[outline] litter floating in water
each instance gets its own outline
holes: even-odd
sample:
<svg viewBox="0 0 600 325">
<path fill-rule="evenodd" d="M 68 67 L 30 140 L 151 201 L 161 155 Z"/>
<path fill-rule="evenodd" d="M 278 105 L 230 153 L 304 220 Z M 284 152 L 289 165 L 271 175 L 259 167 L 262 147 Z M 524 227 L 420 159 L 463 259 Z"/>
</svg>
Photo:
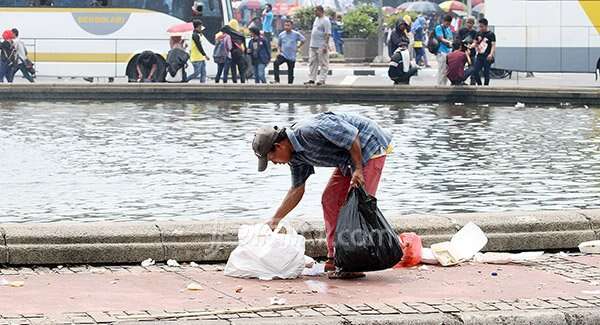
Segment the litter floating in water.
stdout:
<svg viewBox="0 0 600 325">
<path fill-rule="evenodd" d="M 518 102 L 515 104 L 515 108 L 525 108 L 525 104 L 520 102 Z"/>
<path fill-rule="evenodd" d="M 187 290 L 192 291 L 197 291 L 205 289 L 199 284 L 195 282 L 193 282 L 189 284 L 188 283 Z"/>
<path fill-rule="evenodd" d="M 154 265 L 155 265 L 155 260 L 154 260 L 150 258 L 147 259 L 141 262 L 141 266 L 144 267 L 148 267 Z"/>
<path fill-rule="evenodd" d="M 459 102 L 455 102 L 454 105 L 457 106 L 464 106 L 464 103 Z"/>
<path fill-rule="evenodd" d="M 200 265 L 192 261 L 189 265 L 191 266 L 189 267 L 200 267 Z"/>
<path fill-rule="evenodd" d="M 180 265 L 177 261 L 173 259 L 169 259 L 167 262 L 167 265 L 171 267 L 180 267 Z"/>
<path fill-rule="evenodd" d="M 235 290 L 236 293 L 240 293 L 243 292 L 243 287 L 241 286 L 237 286 Z"/>
<path fill-rule="evenodd" d="M 498 276 L 498 273 L 496 272 L 491 272 L 491 276 Z"/>
<path fill-rule="evenodd" d="M 286 299 L 278 297 L 271 297 L 270 300 L 270 304 L 273 305 L 285 305 L 287 303 Z"/>
</svg>

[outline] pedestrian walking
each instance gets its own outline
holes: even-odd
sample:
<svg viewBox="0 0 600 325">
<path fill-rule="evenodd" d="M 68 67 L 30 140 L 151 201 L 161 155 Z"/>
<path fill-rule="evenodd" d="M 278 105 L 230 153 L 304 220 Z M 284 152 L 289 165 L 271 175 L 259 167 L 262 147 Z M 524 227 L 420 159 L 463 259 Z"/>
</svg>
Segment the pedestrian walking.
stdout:
<svg viewBox="0 0 600 325">
<path fill-rule="evenodd" d="M 332 37 L 335 47 L 336 52 L 341 55 L 343 55 L 343 37 L 342 39 L 343 31 L 343 25 L 342 16 L 335 13 L 330 14 L 330 18 L 332 29 Z"/>
<path fill-rule="evenodd" d="M 475 40 L 475 46 L 477 53 L 474 71 L 474 77 L 477 85 L 481 85 L 481 73 L 483 72 L 484 81 L 482 85 L 488 86 L 490 81 L 490 74 L 491 66 L 495 60 L 496 42 L 496 37 L 494 33 L 489 30 L 488 21 L 485 17 L 479 20 L 479 31 L 476 35 Z"/>
<path fill-rule="evenodd" d="M 320 5 L 315 7 L 315 15 L 316 17 L 313 23 L 310 42 L 309 61 L 309 66 L 310 72 L 309 79 L 305 84 L 309 85 L 313 84 L 324 85 L 327 77 L 329 66 L 329 41 L 331 34 L 331 23 L 324 13 L 324 8 Z M 319 75 L 317 81 L 317 73 Z"/>
<path fill-rule="evenodd" d="M 8 83 L 12 83 L 14 74 L 13 70 L 16 65 L 17 59 L 17 53 L 13 41 L 15 37 L 12 30 L 6 30 L 2 33 L 2 37 L 4 40 L 0 45 L 0 82 L 3 83 L 5 78 Z"/>
<path fill-rule="evenodd" d="M 356 115 L 329 112 L 319 114 L 305 121 L 295 124 L 289 128 L 280 128 L 272 125 L 258 129 L 255 134 L 252 146 L 255 154 L 258 158 L 258 172 L 266 170 L 269 161 L 276 164 L 288 164 L 291 171 L 292 184 L 285 198 L 269 222 L 269 226 L 274 229 L 285 216 L 298 205 L 304 194 L 306 181 L 315 171 L 314 167 L 336 167 L 322 195 L 322 202 L 327 242 L 328 259 L 325 265 L 325 270 L 330 272 L 331 278 L 352 278 L 363 277 L 365 273 L 345 273 L 335 272 L 334 256 L 334 240 L 339 212 L 346 199 L 350 186 L 362 186 L 370 195 L 375 195 L 387 155 L 391 152 L 391 135 L 372 120 Z"/>
<path fill-rule="evenodd" d="M 270 47 L 272 42 L 273 28 L 273 18 L 272 5 L 270 4 L 266 4 L 264 11 L 262 13 L 262 28 L 264 35 L 264 37 L 267 41 Z"/>
<path fill-rule="evenodd" d="M 246 75 L 247 63 L 245 58 L 246 48 L 245 39 L 244 35 L 239 32 L 239 24 L 237 20 L 231 19 L 227 26 L 223 27 L 223 32 L 229 34 L 230 38 L 231 36 L 232 45 L 230 53 L 231 59 L 230 63 L 230 67 L 232 78 L 233 83 L 237 83 L 238 79 L 238 72 L 239 74 L 241 84 L 246 82 Z"/>
<path fill-rule="evenodd" d="M 200 83 L 206 83 L 207 78 L 206 69 L 206 61 L 210 60 L 210 59 L 205 52 L 202 45 L 202 32 L 205 28 L 200 20 L 194 20 L 193 22 L 194 30 L 192 36 L 191 47 L 191 51 L 190 58 L 194 71 L 187 79 L 188 82 L 194 79 L 198 78 L 200 81 Z"/>
<path fill-rule="evenodd" d="M 452 22 L 452 16 L 446 15 L 443 19 L 443 23 L 435 27 L 435 36 L 439 43 L 438 53 L 436 55 L 437 62 L 438 66 L 437 77 L 437 85 L 441 86 L 446 85 L 448 81 L 447 76 L 447 72 L 446 59 L 447 55 L 451 52 L 453 40 L 453 34 L 450 26 Z"/>
<path fill-rule="evenodd" d="M 231 64 L 231 57 L 232 41 L 230 35 L 221 31 L 215 35 L 215 45 L 213 53 L 213 57 L 214 61 L 217 65 L 217 70 L 215 78 L 215 83 L 217 83 L 221 80 L 226 84 L 228 80 L 229 69 Z"/>
<path fill-rule="evenodd" d="M 15 38 L 13 41 L 13 45 L 15 49 L 16 53 L 16 66 L 12 70 L 13 76 L 10 76 L 12 80 L 17 71 L 21 71 L 23 77 L 27 79 L 29 82 L 33 83 L 34 81 L 33 77 L 30 71 L 33 69 L 33 63 L 28 59 L 28 55 L 26 47 L 23 41 L 19 37 L 19 30 L 13 27 L 12 31 Z"/>
<path fill-rule="evenodd" d="M 255 84 L 266 83 L 266 78 L 265 71 L 266 65 L 270 62 L 271 56 L 271 49 L 269 45 L 267 40 L 261 35 L 260 30 L 256 28 L 252 28 L 250 31 L 251 35 L 251 39 L 248 45 L 248 54 L 250 55 L 254 69 Z"/>
<path fill-rule="evenodd" d="M 293 84 L 294 78 L 294 72 L 297 52 L 299 48 L 303 46 L 306 38 L 300 33 L 294 30 L 293 29 L 293 23 L 291 20 L 287 20 L 284 24 L 284 31 L 279 34 L 278 41 L 278 55 L 273 65 L 274 69 L 274 77 L 275 83 L 280 83 L 280 66 L 285 62 L 287 66 L 288 84 Z"/>
<path fill-rule="evenodd" d="M 412 25 L 411 30 L 414 36 L 414 44 L 413 46 L 415 54 L 415 61 L 417 65 L 422 66 L 426 65 L 427 60 L 426 59 L 426 54 L 424 46 L 425 42 L 425 30 L 424 30 L 426 22 L 424 16 L 419 16 Z"/>
</svg>

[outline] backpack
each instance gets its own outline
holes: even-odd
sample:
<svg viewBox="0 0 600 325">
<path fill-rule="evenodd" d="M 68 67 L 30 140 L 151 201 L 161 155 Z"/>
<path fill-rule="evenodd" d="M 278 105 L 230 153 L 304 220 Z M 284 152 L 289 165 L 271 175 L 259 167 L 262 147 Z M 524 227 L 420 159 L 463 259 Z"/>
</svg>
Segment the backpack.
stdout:
<svg viewBox="0 0 600 325">
<path fill-rule="evenodd" d="M 213 58 L 223 58 L 227 57 L 227 52 L 225 48 L 225 45 L 223 41 L 218 41 L 216 45 L 215 46 L 213 53 Z"/>
<path fill-rule="evenodd" d="M 439 51 L 440 43 L 436 35 L 435 34 L 435 27 L 434 29 L 429 35 L 427 46 L 429 52 L 435 55 L 437 55 Z"/>
</svg>

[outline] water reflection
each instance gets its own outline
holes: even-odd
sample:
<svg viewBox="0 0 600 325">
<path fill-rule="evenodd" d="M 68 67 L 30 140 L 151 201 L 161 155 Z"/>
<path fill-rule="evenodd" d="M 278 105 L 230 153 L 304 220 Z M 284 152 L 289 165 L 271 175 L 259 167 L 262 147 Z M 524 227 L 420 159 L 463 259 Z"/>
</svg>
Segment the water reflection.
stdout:
<svg viewBox="0 0 600 325">
<path fill-rule="evenodd" d="M 288 125 L 304 117 L 329 110 L 359 113 L 374 119 L 394 133 L 395 153 L 387 160 L 379 194 L 380 204 L 386 214 L 435 212 L 434 213 L 528 209 L 600 208 L 600 110 L 581 108 L 525 108 L 451 105 L 403 104 L 366 106 L 355 105 L 283 103 L 263 104 L 224 101 L 209 103 L 102 103 L 96 102 L 46 103 L 0 102 L 0 222 L 16 222 L 74 220 L 121 220 L 208 219 L 240 217 L 269 217 L 291 183 L 289 172 L 284 166 L 271 167 L 264 173 L 256 173 L 256 162 L 250 146 L 254 129 L 263 124 Z M 309 179 L 306 197 L 293 214 L 297 217 L 321 217 L 320 196 L 331 170 L 318 168 L 317 174 Z"/>
</svg>

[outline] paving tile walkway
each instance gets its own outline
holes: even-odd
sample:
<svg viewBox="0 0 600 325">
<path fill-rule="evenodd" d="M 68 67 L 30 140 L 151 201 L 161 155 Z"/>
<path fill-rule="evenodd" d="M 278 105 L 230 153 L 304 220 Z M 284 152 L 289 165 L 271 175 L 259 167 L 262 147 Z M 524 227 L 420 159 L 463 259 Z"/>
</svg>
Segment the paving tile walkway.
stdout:
<svg viewBox="0 0 600 325">
<path fill-rule="evenodd" d="M 524 264 L 496 265 L 466 263 L 460 266 L 447 268 L 430 266 L 406 269 L 396 269 L 371 273 L 364 279 L 353 281 L 329 280 L 324 276 L 272 281 L 230 278 L 223 275 L 223 265 L 208 265 L 173 267 L 158 265 L 147 267 L 137 266 L 74 266 L 54 267 L 0 268 L 0 279 L 25 282 L 22 287 L 0 286 L 0 324 L 104 324 L 120 322 L 127 323 L 176 320 L 181 323 L 199 321 L 220 324 L 250 324 L 285 318 L 328 319 L 334 322 L 355 317 L 377 317 L 401 315 L 450 315 L 467 312 L 488 312 L 492 313 L 553 310 L 585 309 L 596 310 L 600 309 L 600 256 L 576 256 L 552 255 L 540 261 Z M 274 306 L 269 303 L 272 296 L 286 299 L 286 305 Z M 195 291 L 186 289 L 190 283 L 198 283 L 203 288 Z"/>
</svg>

